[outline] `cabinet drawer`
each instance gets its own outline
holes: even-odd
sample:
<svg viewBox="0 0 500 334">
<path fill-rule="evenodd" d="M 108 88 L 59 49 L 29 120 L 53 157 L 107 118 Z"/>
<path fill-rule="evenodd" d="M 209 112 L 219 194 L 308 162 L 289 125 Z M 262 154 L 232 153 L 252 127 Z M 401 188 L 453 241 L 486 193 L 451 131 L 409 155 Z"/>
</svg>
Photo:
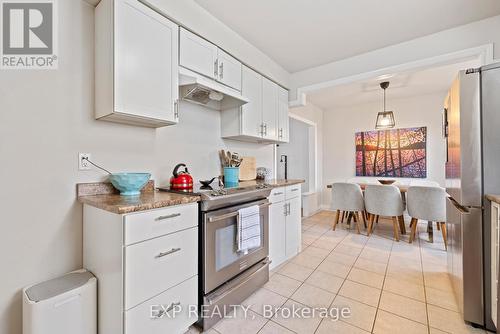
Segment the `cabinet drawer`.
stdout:
<svg viewBox="0 0 500 334">
<path fill-rule="evenodd" d="M 128 245 L 185 229 L 198 225 L 198 207 L 196 203 L 178 206 L 127 215 L 124 218 L 124 244 Z"/>
<path fill-rule="evenodd" d="M 285 189 L 285 195 L 287 200 L 293 198 L 302 196 L 301 195 L 301 184 L 295 184 L 297 185 L 287 186 Z"/>
<path fill-rule="evenodd" d="M 197 274 L 198 258 L 198 227 L 190 229 L 157 238 L 130 246 L 125 248 L 125 309 L 127 310 L 136 305 L 144 301 Z"/>
<path fill-rule="evenodd" d="M 125 322 L 125 334 L 142 334 L 146 333 L 150 334 L 181 333 L 185 330 L 197 320 L 195 313 L 189 314 L 190 307 L 195 309 L 198 302 L 197 293 L 197 276 L 192 278 L 139 305 L 131 310 L 125 312 L 124 318 Z M 175 308 L 161 316 L 159 313 L 172 307 Z M 173 317 L 174 310 L 179 312 Z"/>
<path fill-rule="evenodd" d="M 281 188 L 276 188 L 272 189 L 269 199 L 270 203 L 277 203 L 285 200 L 285 188 L 283 187 Z"/>
</svg>

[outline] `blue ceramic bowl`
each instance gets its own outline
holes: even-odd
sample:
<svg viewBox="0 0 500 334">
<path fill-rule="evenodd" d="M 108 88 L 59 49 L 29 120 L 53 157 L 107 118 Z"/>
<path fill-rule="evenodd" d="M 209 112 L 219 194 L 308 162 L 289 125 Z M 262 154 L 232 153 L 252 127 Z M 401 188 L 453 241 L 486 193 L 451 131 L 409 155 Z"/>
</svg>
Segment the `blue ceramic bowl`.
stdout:
<svg viewBox="0 0 500 334">
<path fill-rule="evenodd" d="M 151 177 L 151 173 L 114 173 L 109 177 L 110 181 L 114 187 L 120 191 L 120 195 L 125 196 L 139 195 L 141 190 L 146 184 Z"/>
</svg>

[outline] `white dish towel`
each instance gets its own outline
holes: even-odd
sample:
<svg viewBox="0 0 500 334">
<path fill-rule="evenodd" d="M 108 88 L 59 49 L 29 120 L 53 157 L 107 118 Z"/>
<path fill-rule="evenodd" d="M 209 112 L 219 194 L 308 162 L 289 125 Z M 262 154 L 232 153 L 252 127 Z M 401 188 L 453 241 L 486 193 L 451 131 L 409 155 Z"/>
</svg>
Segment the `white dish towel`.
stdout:
<svg viewBox="0 0 500 334">
<path fill-rule="evenodd" d="M 261 234 L 260 213 L 260 209 L 258 205 L 249 207 L 238 210 L 237 237 L 237 242 L 238 252 L 248 253 L 248 250 L 261 246 Z"/>
</svg>

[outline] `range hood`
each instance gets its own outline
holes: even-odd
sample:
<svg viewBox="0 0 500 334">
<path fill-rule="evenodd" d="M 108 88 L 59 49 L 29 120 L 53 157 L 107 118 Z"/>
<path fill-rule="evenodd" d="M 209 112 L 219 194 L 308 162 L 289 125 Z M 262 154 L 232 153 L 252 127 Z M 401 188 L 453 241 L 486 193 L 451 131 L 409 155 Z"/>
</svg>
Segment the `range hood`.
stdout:
<svg viewBox="0 0 500 334">
<path fill-rule="evenodd" d="M 249 102 L 239 91 L 235 90 L 187 69 L 183 67 L 179 67 L 179 77 L 180 95 L 182 99 L 191 102 L 205 106 L 209 108 L 221 111 L 238 107 Z"/>
</svg>

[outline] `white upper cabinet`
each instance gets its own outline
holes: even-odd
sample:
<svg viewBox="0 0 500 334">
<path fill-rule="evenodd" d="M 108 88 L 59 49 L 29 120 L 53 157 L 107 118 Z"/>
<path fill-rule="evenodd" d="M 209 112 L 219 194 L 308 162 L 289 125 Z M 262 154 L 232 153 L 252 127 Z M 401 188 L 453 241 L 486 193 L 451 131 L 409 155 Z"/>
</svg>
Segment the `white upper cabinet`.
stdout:
<svg viewBox="0 0 500 334">
<path fill-rule="evenodd" d="M 180 30 L 180 65 L 193 71 L 213 79 L 216 79 L 218 75 L 218 50 L 217 46 L 198 36 L 182 28 Z"/>
<path fill-rule="evenodd" d="M 241 89 L 242 95 L 249 99 L 249 103 L 245 104 L 239 109 L 225 111 L 221 116 L 222 137 L 235 139 L 244 141 L 272 143 L 275 142 L 288 142 L 288 92 L 273 82 L 247 67 L 243 65 L 242 70 L 242 85 Z"/>
<path fill-rule="evenodd" d="M 287 90 L 279 86 L 278 99 L 278 142 L 289 142 L 289 106 L 288 97 L 289 95 Z"/>
<path fill-rule="evenodd" d="M 251 101 L 241 107 L 241 134 L 244 135 L 254 137 L 261 137 L 262 133 L 262 76 L 256 72 L 246 67 L 243 67 L 242 74 L 242 94 Z"/>
<path fill-rule="evenodd" d="M 178 123 L 178 26 L 155 11 L 135 0 L 102 0 L 95 9 L 96 41 L 96 84 L 96 118 L 116 122 L 152 127 L 158 127 Z"/>
<path fill-rule="evenodd" d="M 277 128 L 278 122 L 278 85 L 267 79 L 263 77 L 262 92 L 262 113 L 263 133 L 262 138 L 270 140 L 277 140 L 278 134 Z"/>
<path fill-rule="evenodd" d="M 235 89 L 241 92 L 242 65 L 239 61 L 208 41 L 197 35 L 181 27 L 180 32 L 180 65 L 188 69 L 215 80 L 227 86 Z"/>
<path fill-rule="evenodd" d="M 242 64 L 236 59 L 225 52 L 219 48 L 218 53 L 218 76 L 217 80 L 222 83 L 239 91 L 241 91 L 242 85 Z"/>
</svg>

